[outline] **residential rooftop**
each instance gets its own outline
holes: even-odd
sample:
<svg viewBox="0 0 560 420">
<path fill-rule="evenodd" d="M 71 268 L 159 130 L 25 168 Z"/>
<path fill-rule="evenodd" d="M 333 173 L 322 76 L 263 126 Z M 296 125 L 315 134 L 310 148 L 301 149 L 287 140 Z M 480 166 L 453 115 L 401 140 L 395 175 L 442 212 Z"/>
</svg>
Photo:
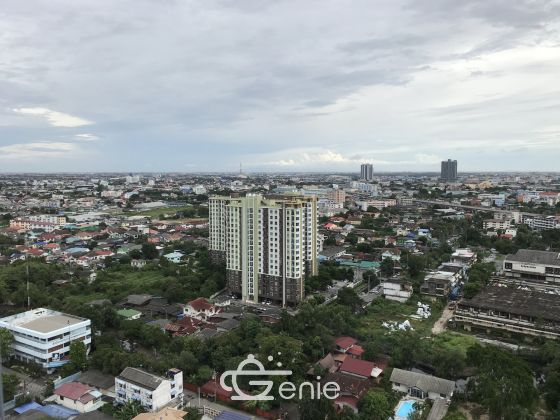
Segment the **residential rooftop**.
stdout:
<svg viewBox="0 0 560 420">
<path fill-rule="evenodd" d="M 40 333 L 50 333 L 66 327 L 78 324 L 89 320 L 79 317 L 44 308 L 40 308 L 28 311 L 0 319 L 0 326 L 25 328 Z"/>
</svg>

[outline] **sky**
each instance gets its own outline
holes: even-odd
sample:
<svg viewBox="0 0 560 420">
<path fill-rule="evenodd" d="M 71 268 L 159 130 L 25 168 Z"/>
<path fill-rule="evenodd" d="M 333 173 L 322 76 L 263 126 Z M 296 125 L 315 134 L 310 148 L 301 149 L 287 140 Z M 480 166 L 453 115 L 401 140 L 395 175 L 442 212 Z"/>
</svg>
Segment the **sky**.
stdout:
<svg viewBox="0 0 560 420">
<path fill-rule="evenodd" d="M 241 162 L 245 171 L 293 172 L 297 171 L 358 172 L 360 163 L 373 163 L 376 171 L 439 171 L 441 159 L 458 159 L 459 171 L 560 171 L 560 0 L 470 0 L 390 1 L 358 0 L 79 0 L 0 0 L 0 171 L 53 172 L 67 171 L 180 172 L 237 171 Z"/>
</svg>

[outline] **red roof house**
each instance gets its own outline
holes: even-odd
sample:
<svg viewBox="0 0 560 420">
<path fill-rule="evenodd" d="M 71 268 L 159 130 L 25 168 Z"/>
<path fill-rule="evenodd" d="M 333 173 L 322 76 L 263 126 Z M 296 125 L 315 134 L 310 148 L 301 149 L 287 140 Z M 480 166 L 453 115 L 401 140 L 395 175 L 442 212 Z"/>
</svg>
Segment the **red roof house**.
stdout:
<svg viewBox="0 0 560 420">
<path fill-rule="evenodd" d="M 349 357 L 351 358 L 346 358 L 340 367 L 339 372 L 349 375 L 364 379 L 380 376 L 381 370 L 372 362 L 353 358 Z"/>
</svg>

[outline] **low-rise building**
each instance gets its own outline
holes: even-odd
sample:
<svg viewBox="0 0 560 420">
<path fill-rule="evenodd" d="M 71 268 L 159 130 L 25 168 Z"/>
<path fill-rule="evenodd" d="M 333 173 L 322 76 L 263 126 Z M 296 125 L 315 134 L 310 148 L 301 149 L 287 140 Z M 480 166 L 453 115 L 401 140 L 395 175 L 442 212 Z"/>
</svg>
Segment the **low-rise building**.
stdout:
<svg viewBox="0 0 560 420">
<path fill-rule="evenodd" d="M 503 271 L 505 276 L 511 280 L 527 284 L 534 286 L 538 289 L 560 289 L 560 253 L 556 252 L 521 249 L 515 254 L 507 255 L 503 262 Z"/>
<path fill-rule="evenodd" d="M 510 220 L 498 219 L 487 219 L 483 221 L 483 228 L 485 229 L 504 230 L 510 227 L 511 226 L 511 222 Z"/>
<path fill-rule="evenodd" d="M 0 319 L 0 326 L 9 330 L 14 337 L 12 345 L 12 350 L 14 357 L 22 361 L 38 363 L 44 368 L 50 371 L 69 362 L 68 355 L 72 341 L 83 341 L 89 353 L 91 342 L 91 320 L 43 308 L 32 310 Z"/>
<path fill-rule="evenodd" d="M 125 320 L 134 320 L 138 319 L 142 316 L 142 312 L 132 309 L 127 309 L 129 308 L 125 309 L 121 309 L 117 311 L 118 315 Z"/>
<path fill-rule="evenodd" d="M 450 400 L 453 395 L 455 388 L 455 382 L 419 372 L 413 372 L 395 368 L 392 372 L 390 379 L 393 390 L 404 393 L 413 397 L 421 399 L 429 399 L 433 401 L 440 399 Z"/>
<path fill-rule="evenodd" d="M 469 248 L 463 248 L 461 249 L 456 249 L 453 253 L 451 257 L 451 262 L 456 263 L 460 263 L 465 265 L 470 266 L 476 262 L 477 258 L 477 254 Z"/>
<path fill-rule="evenodd" d="M 456 273 L 444 271 L 438 271 L 427 274 L 420 288 L 420 293 L 435 298 L 447 298 L 449 295 L 452 289 L 458 282 L 458 278 Z"/>
<path fill-rule="evenodd" d="M 68 382 L 55 389 L 54 394 L 54 401 L 58 404 L 70 409 L 75 410 L 81 413 L 84 413 L 96 410 L 104 404 L 102 400 L 102 393 L 90 386 L 77 382 Z"/>
<path fill-rule="evenodd" d="M 532 336 L 540 336 L 548 338 L 560 338 L 560 308 L 558 295 L 530 290 L 522 288 L 490 286 L 483 290 L 471 299 L 463 299 L 458 303 L 454 318 L 454 322 L 468 330 L 479 329 L 487 331 L 498 330 Z"/>
<path fill-rule="evenodd" d="M 168 370 L 166 377 L 162 377 L 149 373 L 137 368 L 127 367 L 115 379 L 115 388 L 116 396 L 115 401 L 119 404 L 123 404 L 129 401 L 137 400 L 147 410 L 151 412 L 158 411 L 165 407 L 177 407 L 181 405 L 183 400 L 183 376 L 182 371 L 175 369 Z"/>
<path fill-rule="evenodd" d="M 390 279 L 386 280 L 382 280 L 381 284 L 383 291 L 383 295 L 386 299 L 400 302 L 405 303 L 412 296 L 413 292 L 413 288 L 411 283 L 402 280 L 394 279 Z"/>
</svg>

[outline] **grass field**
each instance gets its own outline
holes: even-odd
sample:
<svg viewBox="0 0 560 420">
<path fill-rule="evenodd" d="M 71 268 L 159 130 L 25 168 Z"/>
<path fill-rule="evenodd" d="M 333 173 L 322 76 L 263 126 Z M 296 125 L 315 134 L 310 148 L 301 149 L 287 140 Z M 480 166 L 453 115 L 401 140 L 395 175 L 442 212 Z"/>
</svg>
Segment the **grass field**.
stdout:
<svg viewBox="0 0 560 420">
<path fill-rule="evenodd" d="M 131 216 L 138 215 L 143 216 L 147 216 L 157 218 L 162 214 L 166 217 L 170 217 L 174 216 L 178 212 L 183 211 L 189 209 L 193 209 L 193 205 L 184 205 L 186 206 L 168 207 L 164 207 L 150 210 L 140 211 L 138 212 L 133 210 L 126 213 Z"/>
<path fill-rule="evenodd" d="M 368 307 L 367 314 L 361 319 L 364 325 L 364 329 L 369 334 L 373 333 L 384 334 L 390 330 L 382 326 L 382 322 L 396 322 L 401 323 L 408 319 L 414 329 L 423 335 L 427 336 L 431 336 L 431 329 L 435 321 L 441 316 L 442 310 L 441 304 L 426 301 L 422 302 L 430 305 L 431 311 L 431 315 L 429 319 L 417 320 L 410 317 L 416 313 L 418 299 L 413 297 L 406 304 L 384 299 L 377 299 Z"/>
<path fill-rule="evenodd" d="M 446 349 L 453 350 L 459 350 L 465 357 L 468 349 L 478 341 L 472 336 L 449 331 L 446 331 L 434 337 L 434 342 L 436 345 Z"/>
</svg>

